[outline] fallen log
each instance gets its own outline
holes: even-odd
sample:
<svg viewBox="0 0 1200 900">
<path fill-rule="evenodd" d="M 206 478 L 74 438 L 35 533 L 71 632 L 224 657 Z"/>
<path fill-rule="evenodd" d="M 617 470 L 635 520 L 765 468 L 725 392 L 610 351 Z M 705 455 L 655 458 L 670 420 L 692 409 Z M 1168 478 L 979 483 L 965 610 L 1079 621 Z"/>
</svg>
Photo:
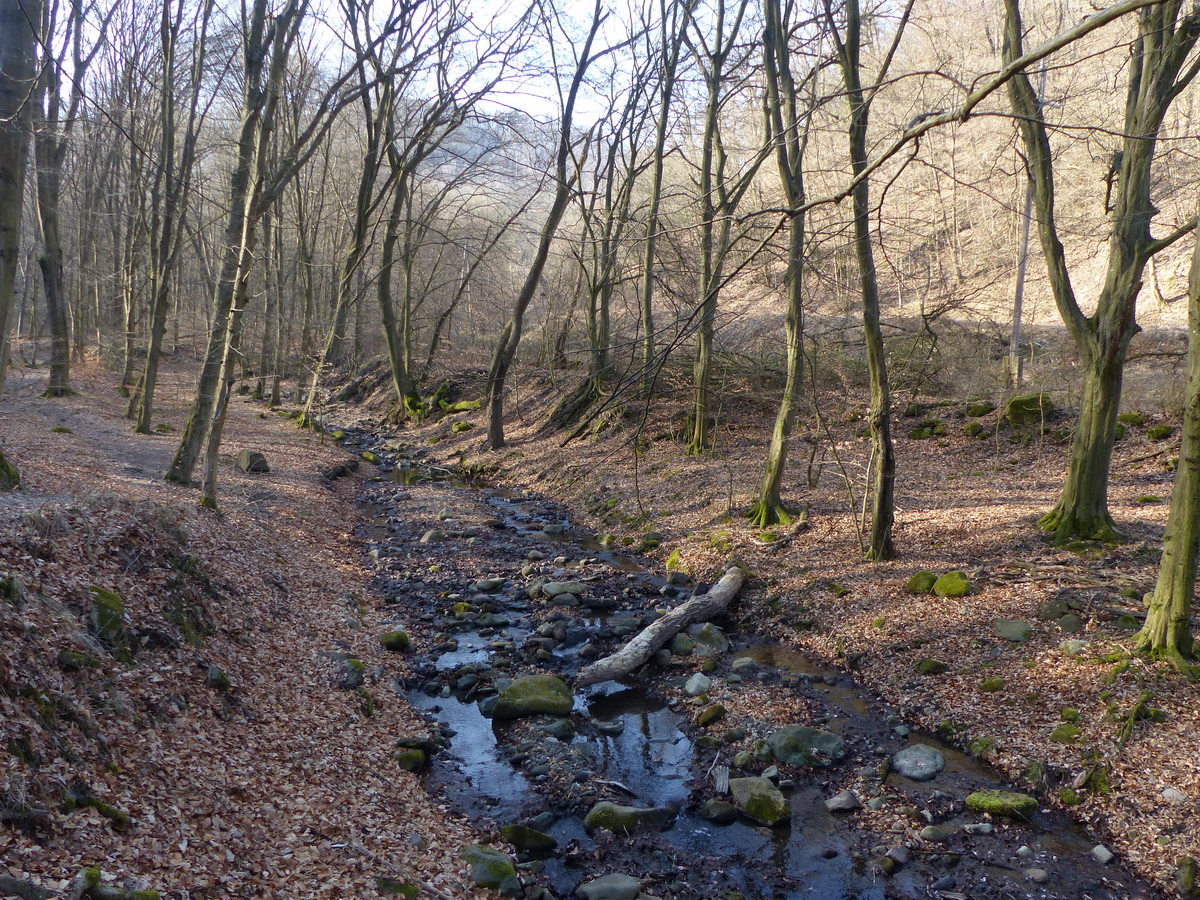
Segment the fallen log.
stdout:
<svg viewBox="0 0 1200 900">
<path fill-rule="evenodd" d="M 636 635 L 618 651 L 584 668 L 575 678 L 574 687 L 579 688 L 619 678 L 628 674 L 646 662 L 659 649 L 680 631 L 690 625 L 707 621 L 724 612 L 744 584 L 745 574 L 740 568 L 734 567 L 729 569 L 707 593 L 696 596 L 648 626 Z"/>
</svg>

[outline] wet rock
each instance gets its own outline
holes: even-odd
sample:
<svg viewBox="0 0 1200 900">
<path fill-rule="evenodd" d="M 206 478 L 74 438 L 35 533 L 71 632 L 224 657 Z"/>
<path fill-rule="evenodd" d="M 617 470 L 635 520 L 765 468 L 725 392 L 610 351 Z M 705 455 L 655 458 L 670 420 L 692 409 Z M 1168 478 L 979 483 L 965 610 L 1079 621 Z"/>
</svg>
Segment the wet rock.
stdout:
<svg viewBox="0 0 1200 900">
<path fill-rule="evenodd" d="M 541 730 L 558 739 L 564 741 L 570 741 L 575 735 L 575 729 L 569 718 L 558 718 L 547 724 L 539 726 Z"/>
<path fill-rule="evenodd" d="M 426 754 L 423 750 L 415 748 L 408 748 L 397 752 L 394 756 L 393 759 L 402 770 L 413 772 L 417 771 L 423 767 L 427 759 Z"/>
<path fill-rule="evenodd" d="M 520 895 L 521 885 L 512 860 L 505 854 L 493 848 L 480 845 L 467 845 L 460 850 L 460 857 L 470 865 L 471 878 L 477 886 L 494 888 L 506 896 L 515 897 Z"/>
<path fill-rule="evenodd" d="M 500 693 L 491 712 L 494 718 L 503 720 L 519 718 L 535 714 L 547 714 L 557 716 L 567 716 L 575 703 L 569 687 L 559 678 L 549 675 L 529 675 L 518 678 Z"/>
<path fill-rule="evenodd" d="M 767 742 L 770 752 L 776 760 L 784 764 L 814 766 L 827 766 L 842 760 L 846 754 L 845 744 L 840 736 L 801 725 L 789 725 L 778 729 L 768 735 Z"/>
<path fill-rule="evenodd" d="M 1011 642 L 1020 643 L 1026 642 L 1033 633 L 1033 627 L 1027 623 L 1017 620 L 999 619 L 992 624 L 996 634 L 1003 639 Z"/>
<path fill-rule="evenodd" d="M 999 790 L 984 790 L 969 794 L 965 801 L 967 808 L 975 811 L 1013 817 L 1024 817 L 1036 811 L 1038 806 L 1036 798 L 1026 794 Z"/>
<path fill-rule="evenodd" d="M 603 829 L 616 833 L 630 833 L 642 827 L 663 828 L 669 825 L 675 818 L 675 811 L 667 807 L 650 807 L 646 808 L 621 805 L 607 801 L 601 801 L 591 808 L 584 820 L 584 827 L 589 830 Z"/>
<path fill-rule="evenodd" d="M 639 895 L 642 882 L 634 877 L 618 873 L 612 873 L 582 884 L 576 888 L 574 894 L 580 900 L 635 900 Z"/>
<path fill-rule="evenodd" d="M 1103 844 L 1099 844 L 1092 848 L 1092 856 L 1096 859 L 1103 865 L 1107 865 L 1115 859 L 1115 854 Z"/>
<path fill-rule="evenodd" d="M 557 839 L 533 827 L 517 824 L 501 826 L 501 832 L 508 841 L 520 851 L 532 853 L 542 853 L 554 850 L 558 845 Z"/>
<path fill-rule="evenodd" d="M 606 735 L 613 736 L 621 734 L 626 726 L 624 720 L 604 721 L 606 720 L 593 719 L 593 725 L 597 732 Z"/>
<path fill-rule="evenodd" d="M 710 690 L 712 683 L 711 679 L 707 676 L 701 673 L 696 673 L 689 678 L 684 687 L 685 693 L 692 697 L 696 697 L 705 694 Z"/>
<path fill-rule="evenodd" d="M 861 804 L 858 798 L 853 791 L 847 790 L 839 793 L 825 801 L 825 806 L 828 811 L 833 812 L 850 812 L 855 811 L 861 808 Z"/>
<path fill-rule="evenodd" d="M 917 781 L 933 780 L 945 767 L 945 757 L 935 748 L 922 744 L 915 744 L 891 756 L 891 769 L 904 777 Z"/>
<path fill-rule="evenodd" d="M 505 579 L 501 578 L 487 578 L 478 581 L 472 585 L 471 590 L 478 592 L 487 593 L 498 591 L 505 584 Z"/>
<path fill-rule="evenodd" d="M 761 777 L 730 778 L 729 788 L 735 804 L 742 813 L 753 820 L 769 826 L 775 826 L 790 819 L 791 810 L 787 799 L 769 779 Z"/>
<path fill-rule="evenodd" d="M 706 820 L 719 824 L 729 824 L 736 820 L 739 814 L 737 807 L 731 803 L 716 798 L 712 798 L 705 802 L 701 808 L 700 813 Z"/>
</svg>

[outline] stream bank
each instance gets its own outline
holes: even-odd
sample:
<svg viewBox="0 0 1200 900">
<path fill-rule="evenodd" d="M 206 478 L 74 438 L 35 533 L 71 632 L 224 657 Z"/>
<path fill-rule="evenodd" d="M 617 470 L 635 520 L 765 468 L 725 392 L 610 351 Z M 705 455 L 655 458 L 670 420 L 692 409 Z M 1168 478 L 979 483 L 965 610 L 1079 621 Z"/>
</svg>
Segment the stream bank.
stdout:
<svg viewBox="0 0 1200 900">
<path fill-rule="evenodd" d="M 550 837 L 553 849 L 520 853 L 525 897 L 612 896 L 585 887 L 598 876 L 617 872 L 637 880 L 644 897 L 939 897 L 1150 898 L 1158 894 L 1128 874 L 1067 817 L 1041 808 L 1016 819 L 969 810 L 964 801 L 975 791 L 1009 789 L 996 772 L 926 735 L 914 734 L 896 715 L 841 672 L 725 620 L 674 643 L 633 679 L 576 692 L 570 712 L 497 721 L 483 714 L 512 680 L 533 672 L 570 678 L 582 663 L 606 655 L 658 616 L 704 587 L 630 555 L 616 554 L 573 525 L 568 511 L 535 494 L 473 487 L 422 465 L 422 452 L 373 431 L 347 431 L 346 445 L 369 453 L 381 469 L 360 500 L 373 524 L 362 536 L 393 626 L 413 638 L 406 674 L 395 686 L 429 716 L 430 732 L 406 737 L 433 752 L 427 783 L 484 829 L 523 825 Z M 733 810 L 723 786 L 739 776 L 767 779 L 787 800 L 787 816 L 772 828 Z M 809 766 L 783 760 L 766 745 L 773 732 L 797 724 L 838 738 L 842 753 Z M 584 825 L 588 815 L 602 802 L 646 810 L 631 833 Z M 918 745 L 944 766 L 928 781 L 898 775 L 896 755 Z M 579 587 L 549 596 L 547 584 Z"/>
</svg>

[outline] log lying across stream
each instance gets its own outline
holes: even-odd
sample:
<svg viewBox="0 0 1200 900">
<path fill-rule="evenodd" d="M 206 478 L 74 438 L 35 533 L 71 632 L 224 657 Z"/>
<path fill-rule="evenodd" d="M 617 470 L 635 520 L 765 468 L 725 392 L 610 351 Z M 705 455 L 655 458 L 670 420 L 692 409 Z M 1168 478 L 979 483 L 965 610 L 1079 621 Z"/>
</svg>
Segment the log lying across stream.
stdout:
<svg viewBox="0 0 1200 900">
<path fill-rule="evenodd" d="M 745 574 L 740 568 L 734 567 L 727 570 L 720 580 L 706 593 L 694 597 L 642 630 L 618 651 L 582 669 L 574 680 L 574 687 L 580 688 L 623 677 L 649 660 L 653 654 L 680 631 L 690 625 L 708 621 L 724 612 L 745 581 Z"/>
</svg>

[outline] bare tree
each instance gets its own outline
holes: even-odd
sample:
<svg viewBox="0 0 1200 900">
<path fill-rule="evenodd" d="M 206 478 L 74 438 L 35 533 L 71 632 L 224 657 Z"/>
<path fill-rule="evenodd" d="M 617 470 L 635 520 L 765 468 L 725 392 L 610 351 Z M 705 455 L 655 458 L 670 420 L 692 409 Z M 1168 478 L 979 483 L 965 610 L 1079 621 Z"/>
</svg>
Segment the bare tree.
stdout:
<svg viewBox="0 0 1200 900">
<path fill-rule="evenodd" d="M 1200 59 L 1187 60 L 1200 35 L 1200 8 L 1184 14 L 1182 0 L 1166 0 L 1139 10 L 1137 35 L 1128 67 L 1122 147 L 1113 160 L 1116 182 L 1106 275 L 1093 315 L 1085 315 L 1077 301 L 1055 218 L 1055 171 L 1043 110 L 1024 69 L 1015 73 L 1007 85 L 1010 103 L 1019 123 L 1033 179 L 1038 230 L 1055 304 L 1082 357 L 1084 379 L 1082 404 L 1072 443 L 1070 468 L 1059 502 L 1038 523 L 1060 543 L 1075 535 L 1109 541 L 1117 537 L 1108 507 L 1108 480 L 1126 356 L 1130 340 L 1139 329 L 1134 316 L 1146 261 L 1196 227 L 1195 219 L 1160 238 L 1153 238 L 1150 225 L 1157 210 L 1151 200 L 1152 168 L 1159 131 L 1169 106 L 1200 71 Z M 1023 31 L 1018 0 L 1005 0 L 1004 60 L 1009 67 L 1023 55 Z"/>
</svg>

